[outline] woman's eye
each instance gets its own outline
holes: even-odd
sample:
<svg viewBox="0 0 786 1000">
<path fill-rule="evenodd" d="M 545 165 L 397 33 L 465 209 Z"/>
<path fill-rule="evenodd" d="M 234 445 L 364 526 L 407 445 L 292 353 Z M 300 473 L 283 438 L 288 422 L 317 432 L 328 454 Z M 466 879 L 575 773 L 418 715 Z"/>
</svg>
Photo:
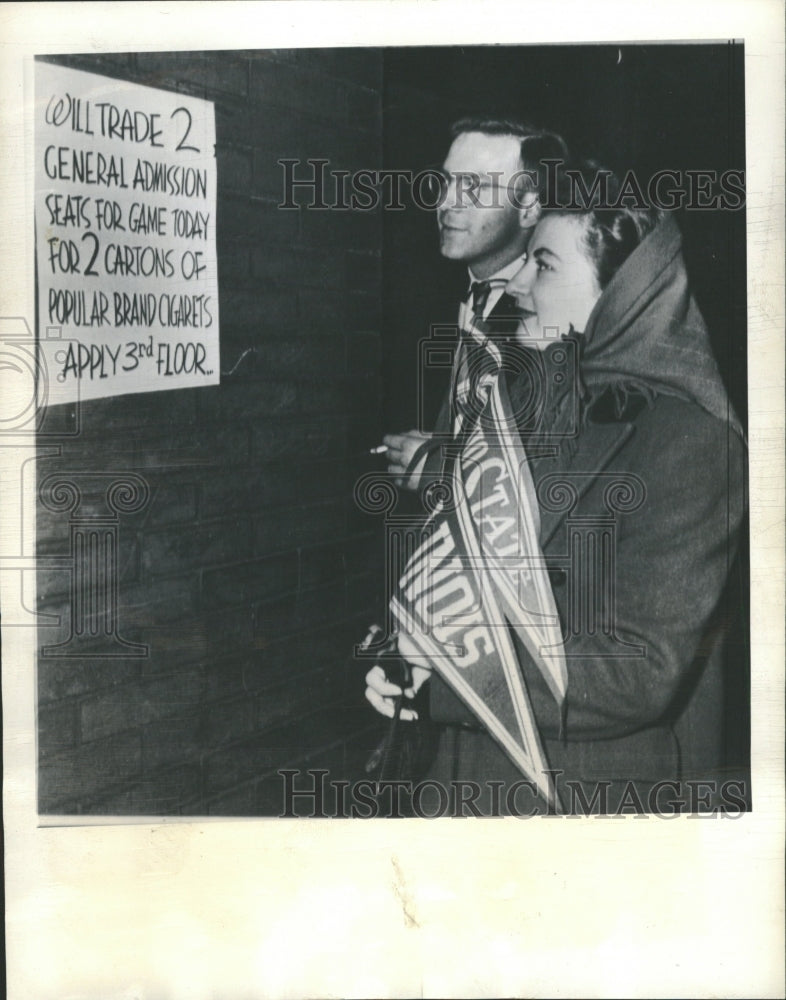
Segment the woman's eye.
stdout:
<svg viewBox="0 0 786 1000">
<path fill-rule="evenodd" d="M 542 260 L 537 260 L 537 268 L 538 272 L 548 271 L 552 271 L 554 269 L 548 264 Z"/>
</svg>

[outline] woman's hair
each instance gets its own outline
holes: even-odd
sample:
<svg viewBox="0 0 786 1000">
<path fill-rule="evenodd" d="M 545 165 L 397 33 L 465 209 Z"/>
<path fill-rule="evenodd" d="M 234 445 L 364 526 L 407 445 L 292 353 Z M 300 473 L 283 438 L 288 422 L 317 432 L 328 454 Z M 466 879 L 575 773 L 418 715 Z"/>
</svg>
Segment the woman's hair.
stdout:
<svg viewBox="0 0 786 1000">
<path fill-rule="evenodd" d="M 621 204 L 622 184 L 613 172 L 592 161 L 584 161 L 578 164 L 568 165 L 557 173 L 556 198 L 553 198 L 543 212 L 575 218 L 582 224 L 584 246 L 594 267 L 599 286 L 603 290 L 623 263 L 654 228 L 663 217 L 662 210 L 641 204 L 629 205 Z M 632 193 L 627 196 L 629 200 L 635 200 Z"/>
</svg>

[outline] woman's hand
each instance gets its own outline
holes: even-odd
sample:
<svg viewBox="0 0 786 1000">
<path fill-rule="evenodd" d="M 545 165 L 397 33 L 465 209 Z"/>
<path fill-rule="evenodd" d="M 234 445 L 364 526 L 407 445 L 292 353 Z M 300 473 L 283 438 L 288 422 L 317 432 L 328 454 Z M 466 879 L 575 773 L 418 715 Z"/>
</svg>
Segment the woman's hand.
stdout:
<svg viewBox="0 0 786 1000">
<path fill-rule="evenodd" d="M 411 467 L 417 449 L 434 435 L 413 430 L 400 434 L 388 434 L 383 437 L 383 443 L 387 446 L 388 472 L 396 477 L 396 482 L 398 486 L 411 490 L 418 489 L 426 460 L 425 451 L 415 467 Z"/>
<path fill-rule="evenodd" d="M 427 668 L 411 665 L 411 685 L 405 690 L 388 680 L 381 665 L 377 664 L 367 674 L 365 679 L 367 685 L 365 696 L 371 705 L 382 715 L 392 718 L 395 713 L 395 700 L 403 695 L 407 699 L 413 699 L 424 682 L 428 679 L 431 671 Z M 410 721 L 418 719 L 418 712 L 414 709 L 402 705 L 399 716 L 403 720 Z"/>
</svg>

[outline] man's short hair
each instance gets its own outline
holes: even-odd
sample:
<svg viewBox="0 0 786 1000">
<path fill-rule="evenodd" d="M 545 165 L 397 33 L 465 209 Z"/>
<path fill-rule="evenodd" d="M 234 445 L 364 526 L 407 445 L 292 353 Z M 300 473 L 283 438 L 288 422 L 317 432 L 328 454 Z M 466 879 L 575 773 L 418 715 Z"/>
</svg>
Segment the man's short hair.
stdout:
<svg viewBox="0 0 786 1000">
<path fill-rule="evenodd" d="M 570 159 L 568 147 L 565 141 L 559 134 L 536 127 L 518 119 L 481 116 L 469 116 L 456 120 L 449 129 L 453 140 L 463 133 L 476 132 L 491 136 L 509 136 L 520 139 L 520 158 L 522 169 L 536 175 L 532 183 L 525 177 L 524 190 L 536 190 L 542 201 L 544 197 L 546 182 L 546 170 L 542 165 L 546 160 L 566 162 Z"/>
<path fill-rule="evenodd" d="M 466 116 L 454 122 L 450 129 L 451 137 L 455 138 L 462 133 L 471 132 L 478 132 L 488 135 L 508 135 L 522 138 L 536 134 L 541 130 L 520 120 L 482 116 Z"/>
</svg>

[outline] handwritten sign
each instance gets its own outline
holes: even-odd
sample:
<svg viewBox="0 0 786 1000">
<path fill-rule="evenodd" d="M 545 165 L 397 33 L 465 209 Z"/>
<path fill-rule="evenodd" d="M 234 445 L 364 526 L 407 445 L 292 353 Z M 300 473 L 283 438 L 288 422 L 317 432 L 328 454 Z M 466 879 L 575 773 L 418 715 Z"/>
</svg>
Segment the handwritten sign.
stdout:
<svg viewBox="0 0 786 1000">
<path fill-rule="evenodd" d="M 217 267 L 215 231 L 216 203 L 215 120 L 211 102 L 43 63 L 36 63 L 35 200 L 39 340 L 47 381 L 48 404 L 220 382 Z"/>
</svg>

